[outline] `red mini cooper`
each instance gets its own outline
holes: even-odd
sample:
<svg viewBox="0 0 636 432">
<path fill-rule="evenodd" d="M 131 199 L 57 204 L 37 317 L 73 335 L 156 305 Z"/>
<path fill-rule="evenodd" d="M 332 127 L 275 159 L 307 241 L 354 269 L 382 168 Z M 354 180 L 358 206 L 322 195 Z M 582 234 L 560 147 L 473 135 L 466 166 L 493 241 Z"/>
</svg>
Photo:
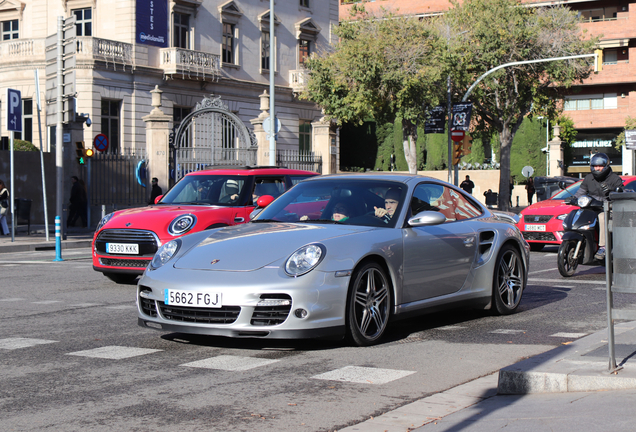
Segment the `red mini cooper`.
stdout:
<svg viewBox="0 0 636 432">
<path fill-rule="evenodd" d="M 564 204 L 564 200 L 575 195 L 581 185 L 582 180 L 553 195 L 550 199 L 537 202 L 529 206 L 520 212 L 520 219 L 517 225 L 521 232 L 533 251 L 541 251 L 545 245 L 560 245 L 562 240 L 563 230 L 562 224 L 564 219 L 572 210 L 579 207 Z M 636 191 L 636 176 L 621 176 L 625 190 Z"/>
<path fill-rule="evenodd" d="M 160 246 L 168 241 L 188 233 L 248 222 L 259 197 L 265 195 L 277 197 L 300 181 L 319 174 L 314 172 L 272 167 L 246 167 L 242 168 L 222 168 L 198 171 L 187 174 L 164 195 L 157 198 L 155 205 L 117 211 L 104 216 L 97 226 L 93 241 L 93 268 L 118 283 L 129 283 L 141 275 Z"/>
</svg>

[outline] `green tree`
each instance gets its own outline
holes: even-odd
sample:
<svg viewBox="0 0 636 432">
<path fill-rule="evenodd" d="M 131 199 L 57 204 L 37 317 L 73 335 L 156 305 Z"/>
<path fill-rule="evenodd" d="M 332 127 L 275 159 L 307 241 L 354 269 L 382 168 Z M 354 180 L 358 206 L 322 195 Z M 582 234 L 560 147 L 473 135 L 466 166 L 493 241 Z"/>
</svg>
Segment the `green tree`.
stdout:
<svg viewBox="0 0 636 432">
<path fill-rule="evenodd" d="M 394 122 L 397 118 L 401 119 L 402 128 L 400 132 L 404 158 L 411 174 L 417 171 L 417 126 L 425 120 L 427 113 L 421 107 L 437 105 L 439 93 L 437 84 L 440 80 L 439 67 L 435 61 L 441 45 L 429 23 L 416 17 L 399 17 L 388 14 L 379 18 L 368 15 L 362 6 L 354 5 L 351 9 L 357 20 L 343 21 L 334 31 L 339 40 L 330 49 L 317 55 L 313 54 L 306 66 L 311 71 L 306 91 L 300 96 L 315 102 L 323 108 L 327 117 L 336 119 L 338 123 L 359 123 L 371 117 L 378 123 Z"/>
<path fill-rule="evenodd" d="M 572 149 L 571 145 L 575 140 L 578 133 L 574 126 L 574 123 L 572 119 L 565 115 L 562 115 L 557 118 L 557 123 L 560 127 L 560 132 L 559 137 L 563 143 L 564 159 L 563 163 L 567 166 L 571 164 L 573 158 L 572 153 Z"/>
<path fill-rule="evenodd" d="M 540 8 L 524 7 L 520 0 L 466 0 L 461 3 L 451 0 L 453 7 L 440 20 L 449 32 L 460 36 L 449 40 L 448 51 L 452 52 L 454 64 L 445 63 L 448 69 L 441 72 L 451 74 L 457 91 L 463 95 L 477 78 L 493 68 L 507 63 L 592 53 L 596 38 L 584 38 L 576 14 L 567 8 L 559 6 Z M 591 69 L 591 59 L 571 59 L 564 61 L 554 61 L 512 66 L 501 69 L 489 75 L 475 87 L 469 99 L 473 102 L 473 121 L 479 131 L 497 132 L 499 139 L 498 148 L 500 167 L 499 208 L 508 209 L 508 183 L 511 172 L 511 152 L 513 140 L 526 116 L 540 115 L 555 118 L 558 111 L 557 102 L 561 91 L 589 76 Z"/>
<path fill-rule="evenodd" d="M 34 145 L 31 142 L 18 139 L 14 139 L 14 150 L 17 151 L 39 151 L 39 149 Z"/>
<path fill-rule="evenodd" d="M 510 176 L 519 179 L 523 177 L 521 173 L 524 166 L 531 166 L 534 170 L 534 175 L 546 175 L 546 159 L 545 154 L 540 150 L 546 146 L 546 122 L 542 120 L 532 119 L 526 118 L 515 135 L 512 145 L 511 154 Z"/>
</svg>

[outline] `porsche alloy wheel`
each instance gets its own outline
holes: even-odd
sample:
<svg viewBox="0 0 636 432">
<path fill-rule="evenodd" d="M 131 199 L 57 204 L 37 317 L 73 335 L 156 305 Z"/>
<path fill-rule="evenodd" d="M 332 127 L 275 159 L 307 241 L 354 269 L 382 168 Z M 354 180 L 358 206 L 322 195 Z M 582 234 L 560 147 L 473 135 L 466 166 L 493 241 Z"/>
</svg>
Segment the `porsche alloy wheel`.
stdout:
<svg viewBox="0 0 636 432">
<path fill-rule="evenodd" d="M 501 315 L 505 315 L 513 313 L 519 305 L 524 290 L 525 278 L 525 271 L 522 260 L 518 251 L 510 245 L 506 245 L 500 251 L 498 256 L 493 279 L 493 288 L 494 304 L 496 312 Z"/>
<path fill-rule="evenodd" d="M 348 306 L 348 332 L 354 343 L 359 346 L 368 346 L 377 342 L 385 332 L 390 315 L 391 296 L 390 285 L 384 269 L 376 263 L 367 263 L 355 272 L 353 276 Z"/>
</svg>

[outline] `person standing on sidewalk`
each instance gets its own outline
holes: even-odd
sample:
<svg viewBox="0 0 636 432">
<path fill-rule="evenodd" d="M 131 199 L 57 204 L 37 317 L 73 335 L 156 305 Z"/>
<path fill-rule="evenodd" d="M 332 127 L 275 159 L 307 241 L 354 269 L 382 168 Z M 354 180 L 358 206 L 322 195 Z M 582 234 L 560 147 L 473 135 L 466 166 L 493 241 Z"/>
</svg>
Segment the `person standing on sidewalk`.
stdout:
<svg viewBox="0 0 636 432">
<path fill-rule="evenodd" d="M 6 215 L 9 213 L 9 192 L 4 183 L 0 178 L 0 226 L 2 230 L 2 235 L 10 235 L 9 228 L 8 228 Z"/>
<path fill-rule="evenodd" d="M 526 192 L 527 190 L 528 205 L 531 205 L 533 196 L 535 193 L 535 188 L 534 184 L 533 177 L 529 177 L 526 185 L 525 186 Z"/>
<path fill-rule="evenodd" d="M 150 198 L 148 202 L 149 206 L 155 204 L 155 200 L 158 196 L 162 195 L 162 189 L 158 184 L 158 178 L 154 177 L 153 177 L 151 181 L 152 186 Z"/>
<path fill-rule="evenodd" d="M 474 188 L 475 187 L 474 182 L 471 181 L 469 175 L 466 175 L 466 177 L 464 181 L 460 184 L 460 188 L 471 194 Z"/>
</svg>

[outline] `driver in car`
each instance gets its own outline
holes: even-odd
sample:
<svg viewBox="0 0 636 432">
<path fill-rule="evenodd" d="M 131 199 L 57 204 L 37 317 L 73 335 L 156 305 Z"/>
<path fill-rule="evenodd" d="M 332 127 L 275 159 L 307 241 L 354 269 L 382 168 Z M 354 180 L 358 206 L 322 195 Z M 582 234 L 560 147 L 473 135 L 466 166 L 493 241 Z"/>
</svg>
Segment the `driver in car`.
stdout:
<svg viewBox="0 0 636 432">
<path fill-rule="evenodd" d="M 381 219 L 386 223 L 391 219 L 399 203 L 400 193 L 398 189 L 392 188 L 386 191 L 385 198 L 385 207 L 383 208 L 374 207 L 375 211 L 374 212 L 375 216 Z"/>
<path fill-rule="evenodd" d="M 597 153 L 590 158 L 590 165 L 591 173 L 586 176 L 575 196 L 577 198 L 581 196 L 586 195 L 603 202 L 607 201 L 609 193 L 623 186 L 621 178 L 611 170 L 609 157 L 604 153 Z M 594 258 L 602 261 L 605 257 L 605 215 L 603 211 L 598 214 L 599 220 L 599 248 Z"/>
</svg>

